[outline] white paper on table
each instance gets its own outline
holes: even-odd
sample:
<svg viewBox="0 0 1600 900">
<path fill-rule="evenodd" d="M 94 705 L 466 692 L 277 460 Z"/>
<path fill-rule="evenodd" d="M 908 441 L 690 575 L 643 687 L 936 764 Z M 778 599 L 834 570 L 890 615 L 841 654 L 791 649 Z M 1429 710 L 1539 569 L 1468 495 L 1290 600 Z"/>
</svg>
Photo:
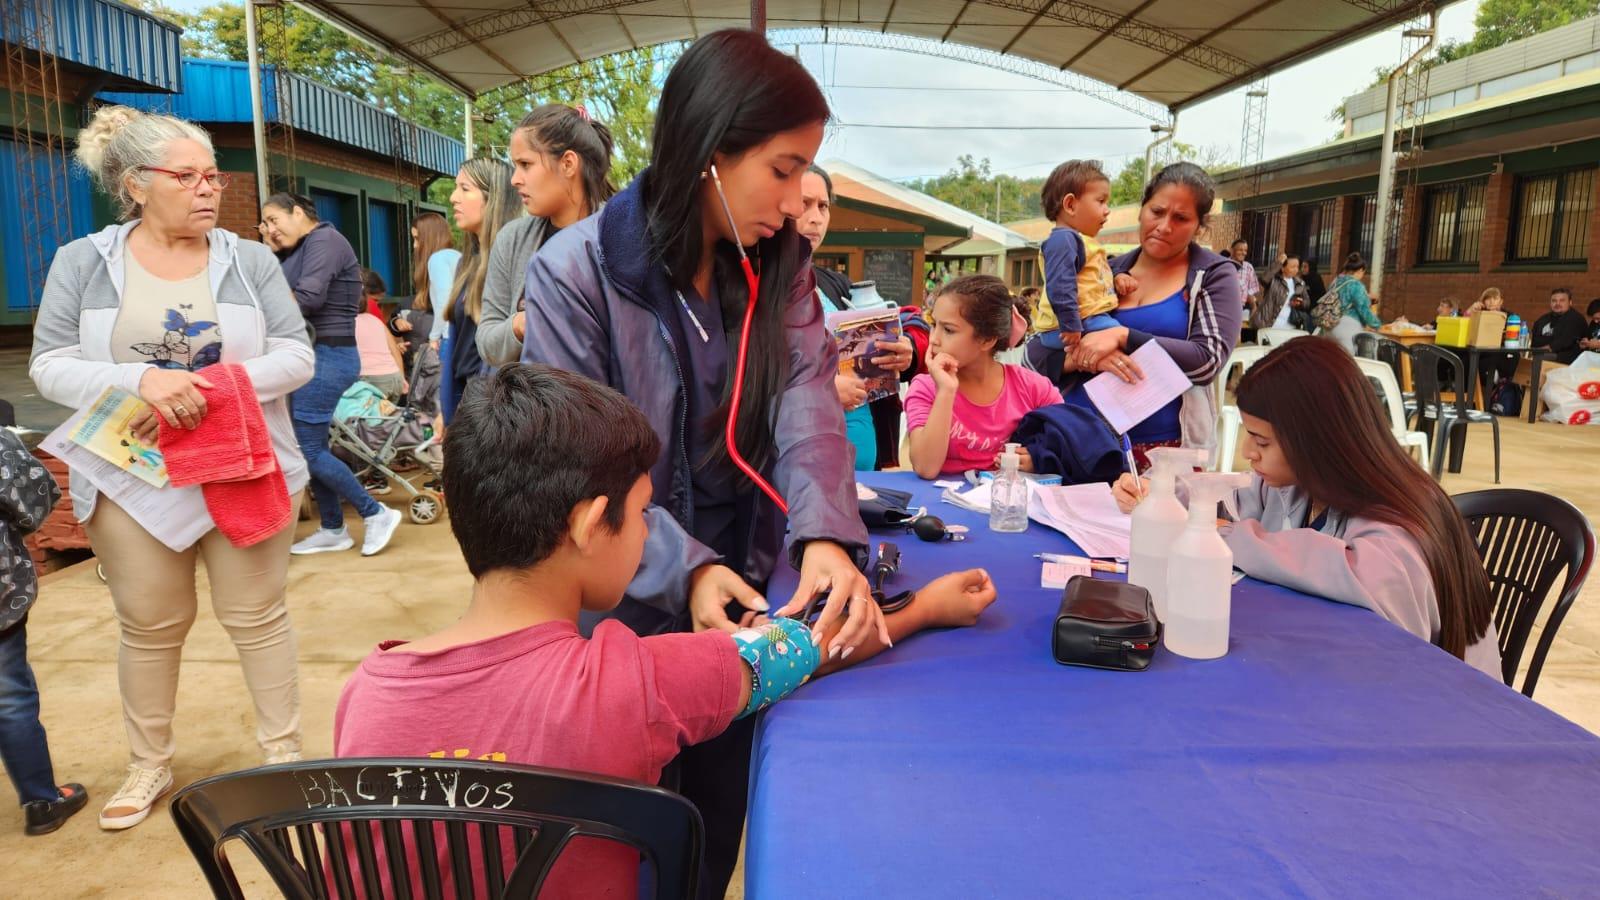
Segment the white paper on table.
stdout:
<svg viewBox="0 0 1600 900">
<path fill-rule="evenodd" d="M 1087 577 L 1092 577 L 1092 571 L 1087 563 L 1075 563 L 1051 561 L 1045 561 L 1042 568 L 1041 579 L 1041 588 L 1064 589 L 1071 578 L 1080 575 Z"/>
<path fill-rule="evenodd" d="M 1030 518 L 1065 534 L 1077 544 L 1085 556 L 1105 558 L 1127 558 L 1130 552 L 1131 517 L 1118 508 L 1109 485 L 1104 483 L 1037 487 L 1030 496 L 1029 511 Z"/>
<path fill-rule="evenodd" d="M 109 497 L 151 535 L 176 552 L 187 550 L 214 527 L 199 486 L 156 488 L 137 476 L 103 459 L 70 439 L 71 434 L 86 413 L 80 410 L 44 439 L 39 446 L 63 461 L 76 473 L 88 479 L 100 493 Z"/>
<path fill-rule="evenodd" d="M 1131 354 L 1131 358 L 1144 374 L 1143 379 L 1131 384 L 1112 373 L 1102 373 L 1085 383 L 1085 393 L 1117 434 L 1123 434 L 1180 396 L 1193 384 L 1159 344 L 1152 339 Z"/>
<path fill-rule="evenodd" d="M 985 514 L 990 512 L 991 482 L 986 481 L 964 492 L 958 492 L 952 488 L 948 488 L 941 492 L 941 500 L 967 510 Z"/>
</svg>

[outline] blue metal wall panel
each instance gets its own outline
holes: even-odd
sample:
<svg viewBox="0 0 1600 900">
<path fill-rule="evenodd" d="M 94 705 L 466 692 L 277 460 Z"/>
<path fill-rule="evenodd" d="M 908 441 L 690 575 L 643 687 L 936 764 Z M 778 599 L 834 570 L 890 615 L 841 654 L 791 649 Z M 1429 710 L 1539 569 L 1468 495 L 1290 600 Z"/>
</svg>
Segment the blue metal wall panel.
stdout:
<svg viewBox="0 0 1600 900">
<path fill-rule="evenodd" d="M 52 28 L 47 51 L 59 59 L 109 73 L 123 82 L 119 86 L 132 90 L 174 92 L 182 90 L 181 29 L 177 26 L 110 0 L 44 0 L 49 6 Z M 36 14 L 36 7 L 28 2 L 22 12 L 29 18 Z M 22 0 L 0 0 L 8 3 Z"/>
<path fill-rule="evenodd" d="M 310 193 L 310 198 L 313 202 L 319 220 L 330 223 L 337 230 L 344 232 L 343 197 L 336 193 L 313 189 Z"/>
<path fill-rule="evenodd" d="M 398 214 L 395 204 L 377 200 L 368 200 L 368 229 L 369 241 L 368 266 L 382 278 L 390 294 L 396 293 L 402 286 L 399 279 Z"/>
<path fill-rule="evenodd" d="M 281 80 L 288 93 L 289 123 L 297 130 L 383 156 L 400 157 L 433 174 L 454 175 L 466 157 L 463 143 L 404 120 L 373 105 L 293 73 Z M 183 61 L 184 91 L 172 101 L 172 113 L 200 123 L 249 123 L 251 115 L 247 64 L 241 62 L 189 59 Z M 99 95 L 102 100 L 148 109 L 165 109 L 165 101 L 138 94 L 110 92 Z M 269 121 L 281 122 L 277 93 L 279 82 L 268 67 L 264 77 L 264 114 Z"/>
<path fill-rule="evenodd" d="M 61 167 L 51 167 L 42 150 L 27 147 L 8 139 L 0 139 L 0 209 L 17 211 L 31 208 L 19 199 L 19 183 L 25 167 L 33 172 L 31 183 L 44 189 L 50 196 L 70 209 L 72 229 L 68 228 L 65 217 L 58 218 L 54 229 L 17 214 L 0 216 L 0 244 L 6 248 L 3 258 L 4 311 L 23 314 L 22 321 L 27 321 L 29 312 L 38 304 L 47 272 L 45 262 L 52 258 L 56 249 L 89 231 L 92 221 L 90 186 L 86 175 L 76 166 L 69 167 L 63 184 Z"/>
</svg>

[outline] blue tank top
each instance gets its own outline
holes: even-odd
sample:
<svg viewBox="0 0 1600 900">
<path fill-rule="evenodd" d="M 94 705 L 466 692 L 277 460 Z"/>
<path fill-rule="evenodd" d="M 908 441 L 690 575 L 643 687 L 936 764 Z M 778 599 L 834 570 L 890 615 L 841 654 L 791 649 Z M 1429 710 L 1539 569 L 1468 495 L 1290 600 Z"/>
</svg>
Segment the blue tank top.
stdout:
<svg viewBox="0 0 1600 900">
<path fill-rule="evenodd" d="M 1159 337 L 1186 339 L 1188 335 L 1188 308 L 1181 289 L 1157 303 L 1126 309 L 1119 309 L 1114 314 L 1118 323 L 1130 329 Z M 1180 411 L 1182 401 L 1179 397 L 1131 429 L 1128 436 L 1132 443 L 1153 443 L 1181 439 Z"/>
</svg>

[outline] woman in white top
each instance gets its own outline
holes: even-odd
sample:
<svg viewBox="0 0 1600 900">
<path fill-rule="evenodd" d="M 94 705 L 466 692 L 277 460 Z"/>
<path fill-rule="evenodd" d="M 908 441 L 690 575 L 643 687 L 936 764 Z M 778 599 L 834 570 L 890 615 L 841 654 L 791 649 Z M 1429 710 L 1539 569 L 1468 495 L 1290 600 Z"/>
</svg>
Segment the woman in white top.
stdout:
<svg viewBox="0 0 1600 900">
<path fill-rule="evenodd" d="M 29 373 L 43 397 L 80 410 L 113 386 L 138 396 L 153 408 L 135 422 L 136 431 L 154 441 L 158 414 L 169 426 L 193 429 L 207 416 L 206 380 L 195 371 L 217 362 L 241 364 L 254 386 L 293 505 L 309 479 L 284 398 L 312 378 L 314 359 L 302 315 L 270 249 L 215 226 L 227 174 L 218 171 L 209 136 L 195 124 L 114 105 L 100 109 L 79 136 L 78 158 L 120 209 L 125 222 L 63 246 L 55 256 L 41 300 Z M 211 523 L 197 486 L 161 490 L 193 492 L 194 506 L 162 523 L 141 520 L 74 470 L 70 487 L 75 510 L 106 573 L 121 634 L 118 676 L 131 761 L 127 778 L 100 815 L 102 829 L 126 829 L 145 819 L 154 802 L 172 787 L 173 719 L 182 646 L 196 614 L 195 560 L 204 559 L 216 617 L 235 644 L 255 708 L 258 743 L 268 764 L 299 759 L 301 737 L 295 641 L 284 602 L 288 552 L 294 525 L 250 547 L 235 547 L 214 527 L 189 542 L 163 528 L 176 518 Z"/>
</svg>

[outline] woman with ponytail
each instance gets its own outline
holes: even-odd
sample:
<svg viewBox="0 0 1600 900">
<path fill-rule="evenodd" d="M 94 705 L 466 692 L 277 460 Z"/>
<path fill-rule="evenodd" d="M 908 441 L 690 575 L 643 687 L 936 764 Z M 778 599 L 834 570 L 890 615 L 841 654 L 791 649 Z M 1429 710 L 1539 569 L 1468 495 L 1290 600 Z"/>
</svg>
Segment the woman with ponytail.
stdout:
<svg viewBox="0 0 1600 900">
<path fill-rule="evenodd" d="M 867 536 L 859 516 L 850 453 L 834 382 L 837 354 L 816 300 L 808 245 L 792 221 L 803 213 L 802 180 L 819 147 L 829 111 L 824 95 L 799 63 L 748 30 L 725 30 L 702 37 L 673 65 L 660 96 L 649 167 L 598 214 L 565 229 L 532 258 L 527 277 L 526 334 L 522 359 L 572 370 L 619 390 L 644 412 L 664 444 L 652 471 L 653 495 L 645 557 L 616 616 L 642 633 L 712 627 L 733 630 L 728 604 L 766 610 L 761 594 L 781 555 L 787 523 L 790 563 L 800 568 L 799 589 L 778 614 L 791 612 L 821 593 L 828 597 L 818 630 L 844 615 L 846 624 L 823 652 L 838 658 L 869 641 L 889 643 L 889 632 L 857 564 L 865 561 Z M 698 805 L 708 828 L 706 895 L 721 896 L 737 856 L 749 758 L 750 727 L 738 724 L 723 736 L 681 756 L 678 789 Z M 734 448 L 725 439 L 731 407 L 737 411 Z M 734 393 L 741 356 L 746 360 L 741 392 Z"/>
<path fill-rule="evenodd" d="M 608 180 L 613 144 L 609 128 L 591 118 L 584 108 L 548 103 L 529 112 L 510 136 L 509 153 L 513 168 L 511 183 L 529 216 L 514 219 L 502 231 L 492 247 L 476 341 L 483 360 L 495 367 L 520 358 L 527 319 L 522 310 L 528 262 L 555 233 L 598 211 L 616 191 Z"/>
</svg>

